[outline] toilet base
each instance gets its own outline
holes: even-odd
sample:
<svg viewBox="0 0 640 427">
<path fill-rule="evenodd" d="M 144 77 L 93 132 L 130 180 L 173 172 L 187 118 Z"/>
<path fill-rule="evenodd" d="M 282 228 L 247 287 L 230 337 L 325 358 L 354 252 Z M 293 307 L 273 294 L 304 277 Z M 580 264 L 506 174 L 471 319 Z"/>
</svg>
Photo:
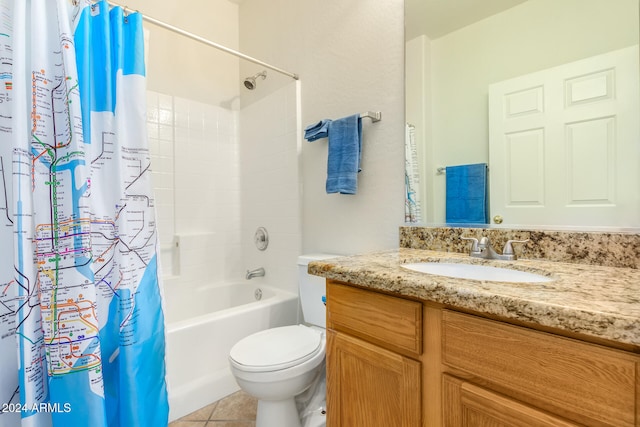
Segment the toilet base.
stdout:
<svg viewBox="0 0 640 427">
<path fill-rule="evenodd" d="M 277 401 L 261 400 L 258 401 L 257 415 L 256 420 L 256 427 L 301 427 L 299 416 L 294 397 L 287 399 Z"/>
</svg>

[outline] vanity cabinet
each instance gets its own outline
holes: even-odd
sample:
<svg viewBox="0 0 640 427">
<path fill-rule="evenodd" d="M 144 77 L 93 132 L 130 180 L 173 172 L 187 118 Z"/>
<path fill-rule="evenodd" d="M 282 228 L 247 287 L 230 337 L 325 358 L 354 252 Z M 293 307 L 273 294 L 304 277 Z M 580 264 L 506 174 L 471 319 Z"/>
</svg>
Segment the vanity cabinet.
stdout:
<svg viewBox="0 0 640 427">
<path fill-rule="evenodd" d="M 444 414 L 444 425 L 448 427 L 499 427 L 503 426 L 518 427 L 578 427 L 578 425 L 561 419 L 482 388 L 463 380 L 444 374 L 443 378 Z"/>
<path fill-rule="evenodd" d="M 332 350 L 327 355 L 329 374 L 327 384 L 331 384 L 328 394 L 328 425 L 348 427 L 408 427 L 419 426 L 421 409 L 420 394 L 414 391 L 420 390 L 420 363 L 395 353 L 340 332 L 328 331 L 328 348 Z"/>
<path fill-rule="evenodd" d="M 638 357 L 629 353 L 475 316 L 444 309 L 442 319 L 442 359 L 445 371 L 456 372 L 464 381 L 446 374 L 443 379 L 444 423 L 445 427 L 518 425 L 529 426 L 570 426 L 574 425 L 632 427 L 636 425 L 636 373 Z"/>
<path fill-rule="evenodd" d="M 390 295 L 327 280 L 327 369 L 328 427 L 388 426 L 435 427 L 565 427 L 577 426 L 640 427 L 640 354 L 545 331 L 536 330 L 453 310 L 440 305 Z"/>
<path fill-rule="evenodd" d="M 336 283 L 327 282 L 327 425 L 331 427 L 413 427 L 421 425 L 421 364 L 418 359 L 422 351 L 422 303 L 372 292 Z"/>
</svg>

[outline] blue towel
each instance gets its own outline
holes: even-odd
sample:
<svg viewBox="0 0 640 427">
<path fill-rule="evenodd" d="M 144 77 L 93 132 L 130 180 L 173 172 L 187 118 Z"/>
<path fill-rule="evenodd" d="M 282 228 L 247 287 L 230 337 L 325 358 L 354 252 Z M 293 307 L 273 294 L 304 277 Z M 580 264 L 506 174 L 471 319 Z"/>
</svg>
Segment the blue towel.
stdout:
<svg viewBox="0 0 640 427">
<path fill-rule="evenodd" d="M 360 163 L 362 139 L 362 126 L 360 114 L 354 115 L 335 120 L 329 123 L 328 142 L 328 155 L 326 191 L 328 193 L 355 194 L 357 190 L 357 175 L 360 170 Z"/>
<path fill-rule="evenodd" d="M 328 130 L 331 120 L 325 119 L 315 124 L 310 125 L 305 128 L 305 138 L 310 142 L 314 141 L 321 138 L 326 138 L 328 135 Z"/>
<path fill-rule="evenodd" d="M 487 163 L 474 164 L 446 167 L 446 223 L 470 223 L 487 224 L 489 215 L 488 208 L 487 173 Z"/>
</svg>

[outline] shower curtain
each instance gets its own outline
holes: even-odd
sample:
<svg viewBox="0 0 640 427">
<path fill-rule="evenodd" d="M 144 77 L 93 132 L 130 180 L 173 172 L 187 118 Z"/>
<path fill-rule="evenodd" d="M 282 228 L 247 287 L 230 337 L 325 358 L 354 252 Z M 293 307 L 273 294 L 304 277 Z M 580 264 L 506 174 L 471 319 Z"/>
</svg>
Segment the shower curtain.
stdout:
<svg viewBox="0 0 640 427">
<path fill-rule="evenodd" d="M 410 223 L 417 223 L 422 221 L 420 194 L 420 180 L 415 131 L 415 126 L 406 122 L 405 129 L 405 222 Z"/>
<path fill-rule="evenodd" d="M 0 427 L 166 426 L 168 417 L 164 357 L 165 337 L 157 253 L 158 246 L 145 125 L 145 74 L 141 17 L 137 13 L 125 17 L 120 7 L 110 10 L 105 0 L 93 5 L 88 0 L 72 9 L 66 0 L 0 0 L 0 189 L 0 326 Z"/>
</svg>

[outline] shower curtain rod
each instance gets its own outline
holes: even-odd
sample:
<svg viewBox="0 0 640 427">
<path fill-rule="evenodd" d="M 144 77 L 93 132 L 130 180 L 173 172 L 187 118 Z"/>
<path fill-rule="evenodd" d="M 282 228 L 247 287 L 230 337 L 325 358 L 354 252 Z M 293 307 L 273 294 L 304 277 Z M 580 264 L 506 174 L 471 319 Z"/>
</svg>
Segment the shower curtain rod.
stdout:
<svg viewBox="0 0 640 427">
<path fill-rule="evenodd" d="M 252 57 L 199 36 L 172 25 L 156 19 L 140 12 L 121 5 L 111 1 L 107 0 L 107 3 L 111 6 L 116 7 L 114 6 L 122 7 L 125 13 L 132 12 L 136 12 L 141 14 L 143 20 L 147 21 L 155 25 L 196 41 L 238 57 L 293 78 L 295 80 L 299 79 L 298 75 L 274 66 Z"/>
</svg>

